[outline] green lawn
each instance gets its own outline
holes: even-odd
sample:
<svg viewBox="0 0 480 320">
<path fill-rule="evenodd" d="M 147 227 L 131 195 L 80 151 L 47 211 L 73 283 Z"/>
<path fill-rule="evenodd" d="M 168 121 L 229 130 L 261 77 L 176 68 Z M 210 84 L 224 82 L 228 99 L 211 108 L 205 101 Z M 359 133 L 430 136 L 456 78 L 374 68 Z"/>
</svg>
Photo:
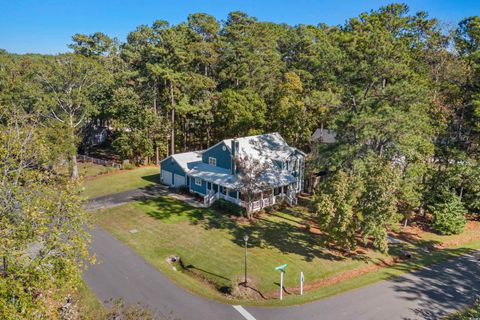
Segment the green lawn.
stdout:
<svg viewBox="0 0 480 320">
<path fill-rule="evenodd" d="M 290 295 L 281 304 L 295 304 L 317 299 L 403 273 L 425 265 L 444 260 L 468 252 L 468 247 L 475 248 L 480 247 L 480 241 L 458 248 L 452 248 L 427 254 L 421 253 L 421 258 L 407 263 L 400 263 L 388 268 L 374 268 L 372 267 L 390 257 L 368 249 L 365 254 L 347 258 L 326 249 L 318 235 L 310 234 L 300 223 L 303 219 L 303 208 L 281 210 L 270 215 L 265 215 L 251 224 L 235 222 L 226 215 L 212 209 L 193 208 L 184 203 L 169 197 L 162 197 L 106 210 L 97 215 L 98 224 L 131 247 L 152 264 L 178 283 L 191 291 L 216 299 L 226 301 L 226 297 L 218 293 L 232 287 L 243 280 L 244 260 L 243 236 L 247 233 L 250 237 L 248 253 L 249 275 L 252 285 L 264 295 L 270 297 L 278 291 L 279 274 L 273 268 L 285 263 L 289 264 L 285 279 L 285 287 L 290 288 L 297 287 L 299 282 L 299 274 L 302 270 L 310 283 L 345 275 L 350 271 L 363 269 L 369 265 L 374 271 L 335 284 L 312 290 L 303 296 Z M 179 255 L 189 271 L 185 272 L 176 271 L 165 261 L 169 255 Z M 413 242 L 407 246 L 414 252 L 422 251 L 414 245 L 430 245 L 432 240 Z M 276 300 L 248 302 L 255 304 L 279 304 Z"/>
<path fill-rule="evenodd" d="M 96 320 L 104 318 L 106 313 L 106 309 L 96 296 L 88 287 L 83 281 L 78 287 L 78 291 L 76 297 L 79 311 L 80 315 L 80 319 L 85 320 Z"/>
<path fill-rule="evenodd" d="M 85 189 L 83 195 L 89 198 L 93 198 L 125 191 L 157 184 L 159 181 L 159 168 L 155 167 L 142 167 L 131 170 L 123 170 L 107 175 L 99 176 L 85 181 L 83 185 Z"/>
</svg>

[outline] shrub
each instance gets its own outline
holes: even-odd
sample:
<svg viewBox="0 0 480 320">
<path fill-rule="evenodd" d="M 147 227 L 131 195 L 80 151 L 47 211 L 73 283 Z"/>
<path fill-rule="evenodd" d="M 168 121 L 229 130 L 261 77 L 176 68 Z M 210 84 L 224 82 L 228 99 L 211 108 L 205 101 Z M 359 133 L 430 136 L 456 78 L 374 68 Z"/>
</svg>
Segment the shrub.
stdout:
<svg viewBox="0 0 480 320">
<path fill-rule="evenodd" d="M 123 169 L 126 170 L 132 170 L 136 168 L 137 167 L 133 164 L 129 163 L 125 163 L 123 166 Z"/>
<path fill-rule="evenodd" d="M 432 226 L 434 230 L 443 235 L 459 234 L 463 232 L 464 227 L 466 223 L 466 217 L 465 219 L 466 210 L 464 206 L 459 197 L 453 196 L 449 201 L 436 205 L 434 209 L 434 221 Z"/>
<path fill-rule="evenodd" d="M 268 214 L 270 214 L 274 212 L 275 210 L 276 209 L 272 206 L 269 206 L 265 208 L 265 212 Z"/>
<path fill-rule="evenodd" d="M 179 187 L 175 190 L 179 193 L 182 194 L 190 194 L 190 190 L 189 189 L 187 186 L 184 185 Z"/>
<path fill-rule="evenodd" d="M 242 207 L 236 204 L 222 199 L 217 199 L 211 207 L 223 213 L 228 214 L 232 214 L 236 216 L 241 216 L 245 215 L 245 208 Z"/>
</svg>

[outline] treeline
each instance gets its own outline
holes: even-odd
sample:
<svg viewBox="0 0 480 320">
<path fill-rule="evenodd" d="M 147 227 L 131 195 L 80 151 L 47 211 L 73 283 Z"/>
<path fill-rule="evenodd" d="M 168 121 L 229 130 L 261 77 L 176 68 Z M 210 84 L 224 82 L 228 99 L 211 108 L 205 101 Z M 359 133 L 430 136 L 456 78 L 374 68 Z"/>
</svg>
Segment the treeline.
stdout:
<svg viewBox="0 0 480 320">
<path fill-rule="evenodd" d="M 400 217 L 405 220 L 437 210 L 447 216 L 464 210 L 478 211 L 480 207 L 479 141 L 480 137 L 480 17 L 469 17 L 450 29 L 424 12 L 410 13 L 406 5 L 393 4 L 358 16 L 339 26 L 278 24 L 260 21 L 242 12 L 231 12 L 224 22 L 204 13 L 191 14 L 185 22 L 173 26 L 163 20 L 140 26 L 129 34 L 124 44 L 100 32 L 90 35 L 76 34 L 69 46 L 75 53 L 50 56 L 0 54 L 2 107 L 37 114 L 43 118 L 58 151 L 70 164 L 72 176 L 77 176 L 76 155 L 78 148 L 87 149 L 92 127 L 96 125 L 111 128 L 111 148 L 122 158 L 138 163 L 146 161 L 157 162 L 169 153 L 206 148 L 224 138 L 277 131 L 291 144 L 307 151 L 318 148 L 318 158 L 311 160 L 309 171 L 315 172 L 329 168 L 331 180 L 322 186 L 319 202 L 333 219 L 321 222 L 327 226 L 346 217 L 341 230 L 351 235 L 363 228 L 367 238 L 376 233 L 383 240 L 386 227 L 379 230 L 374 226 L 389 226 Z M 311 145 L 309 139 L 317 127 L 329 128 L 337 133 L 337 143 L 329 145 Z M 340 213 L 331 203 L 350 203 L 350 209 Z M 345 199 L 338 199 L 340 185 L 350 186 Z M 380 222 L 378 212 L 386 213 Z"/>
</svg>

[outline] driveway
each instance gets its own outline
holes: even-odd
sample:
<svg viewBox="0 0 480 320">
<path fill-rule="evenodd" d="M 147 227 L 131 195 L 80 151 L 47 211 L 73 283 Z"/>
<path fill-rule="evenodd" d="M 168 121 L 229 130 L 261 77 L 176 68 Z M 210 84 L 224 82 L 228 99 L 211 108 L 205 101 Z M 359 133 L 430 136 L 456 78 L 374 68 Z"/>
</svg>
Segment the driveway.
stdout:
<svg viewBox="0 0 480 320">
<path fill-rule="evenodd" d="M 89 200 L 85 206 L 85 209 L 89 211 L 93 211 L 104 208 L 110 208 L 128 203 L 133 201 L 162 196 L 170 196 L 196 207 L 203 207 L 203 204 L 196 201 L 191 197 L 179 194 L 174 192 L 166 186 L 162 185 L 155 185 L 142 188 L 130 190 L 114 194 L 99 197 Z"/>
<path fill-rule="evenodd" d="M 390 280 L 381 282 L 350 291 L 319 301 L 297 306 L 273 308 L 232 306 L 208 300 L 190 293 L 175 285 L 159 271 L 151 266 L 132 250 L 100 228 L 95 228 L 93 232 L 92 250 L 97 254 L 98 264 L 90 267 L 84 274 L 84 280 L 103 302 L 113 298 L 121 298 L 130 303 L 140 302 L 153 310 L 160 315 L 168 316 L 172 319 L 193 320 L 235 320 L 239 319 L 258 320 L 328 319 L 333 320 L 354 319 L 358 320 L 369 319 L 437 319 L 457 309 L 473 303 L 480 294 L 480 252 L 465 255 L 459 258 Z"/>
</svg>

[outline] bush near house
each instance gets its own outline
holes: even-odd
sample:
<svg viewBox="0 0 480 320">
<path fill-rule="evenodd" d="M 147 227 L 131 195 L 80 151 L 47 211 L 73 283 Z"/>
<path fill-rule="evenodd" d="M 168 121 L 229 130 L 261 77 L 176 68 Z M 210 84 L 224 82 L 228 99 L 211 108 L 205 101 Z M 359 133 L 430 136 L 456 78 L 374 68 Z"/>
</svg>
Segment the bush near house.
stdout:
<svg viewBox="0 0 480 320">
<path fill-rule="evenodd" d="M 216 210 L 220 211 L 220 212 L 232 215 L 232 214 L 236 216 L 241 216 L 245 215 L 245 208 L 233 203 L 222 199 L 217 199 L 214 203 L 212 207 Z"/>
</svg>

